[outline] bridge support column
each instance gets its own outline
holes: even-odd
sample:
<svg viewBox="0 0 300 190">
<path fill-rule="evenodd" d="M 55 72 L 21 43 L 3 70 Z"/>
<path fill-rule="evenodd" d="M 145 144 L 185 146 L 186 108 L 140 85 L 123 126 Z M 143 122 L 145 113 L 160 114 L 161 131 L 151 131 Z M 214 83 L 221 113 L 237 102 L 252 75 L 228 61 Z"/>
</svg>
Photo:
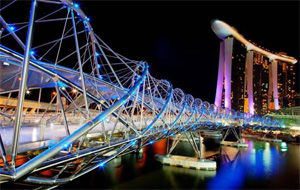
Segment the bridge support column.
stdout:
<svg viewBox="0 0 300 190">
<path fill-rule="evenodd" d="M 195 152 L 196 153 L 196 157 L 190 157 L 175 155 L 171 155 L 171 154 L 174 149 L 182 139 L 183 135 L 183 134 L 180 134 L 176 136 L 173 140 L 172 146 L 171 146 L 169 150 L 167 147 L 167 151 L 168 150 L 166 155 L 156 155 L 156 159 L 162 163 L 163 164 L 174 166 L 178 166 L 187 168 L 191 168 L 209 170 L 216 170 L 216 162 L 214 161 L 209 160 L 205 159 L 202 157 L 201 148 L 202 141 L 201 140 L 200 131 L 199 133 L 187 132 L 189 133 L 184 133 L 187 139 L 184 141 L 188 141 L 191 146 Z M 196 143 L 196 138 L 198 134 L 199 136 L 199 144 Z"/>
<path fill-rule="evenodd" d="M 243 143 L 241 135 L 241 126 L 239 130 L 239 135 L 236 129 L 239 127 L 235 126 L 229 126 L 225 134 L 221 143 L 221 145 L 230 146 L 241 148 L 248 148 L 248 144 L 244 143 Z M 234 133 L 233 134 L 237 140 L 235 141 L 227 141 L 225 140 L 226 138 L 230 133 Z"/>
</svg>

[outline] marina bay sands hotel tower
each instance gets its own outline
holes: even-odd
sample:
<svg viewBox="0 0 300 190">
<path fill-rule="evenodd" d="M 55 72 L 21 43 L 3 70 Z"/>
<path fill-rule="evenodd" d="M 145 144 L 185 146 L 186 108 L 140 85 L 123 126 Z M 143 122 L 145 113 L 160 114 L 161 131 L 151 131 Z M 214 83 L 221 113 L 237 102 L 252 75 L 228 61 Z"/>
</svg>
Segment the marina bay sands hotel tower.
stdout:
<svg viewBox="0 0 300 190">
<path fill-rule="evenodd" d="M 219 63 L 217 85 L 215 100 L 215 105 L 248 113 L 254 114 L 265 114 L 270 110 L 277 110 L 281 107 L 285 107 L 294 106 L 296 94 L 295 87 L 295 65 L 298 62 L 295 58 L 288 56 L 284 53 L 275 53 L 261 47 L 247 40 L 234 28 L 222 21 L 218 20 L 214 20 L 211 25 L 212 29 L 218 37 L 223 40 L 220 43 Z"/>
</svg>

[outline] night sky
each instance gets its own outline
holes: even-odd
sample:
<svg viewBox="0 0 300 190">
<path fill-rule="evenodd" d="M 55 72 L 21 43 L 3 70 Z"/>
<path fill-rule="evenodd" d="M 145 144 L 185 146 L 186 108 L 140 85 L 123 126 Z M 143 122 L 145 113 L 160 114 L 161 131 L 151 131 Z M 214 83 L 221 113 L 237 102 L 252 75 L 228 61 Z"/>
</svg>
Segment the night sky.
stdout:
<svg viewBox="0 0 300 190">
<path fill-rule="evenodd" d="M 219 19 L 224 21 L 230 25 L 235 27 L 245 38 L 255 42 L 261 46 L 277 52 L 283 51 L 299 60 L 299 2 L 237 2 L 239 1 L 228 2 L 224 1 L 220 2 L 215 1 L 211 2 L 202 1 L 180 2 L 160 2 L 156 1 L 148 2 L 140 2 L 136 1 L 126 2 L 78 1 L 84 12 L 91 18 L 91 23 L 96 33 L 113 49 L 117 52 L 129 58 L 136 60 L 143 60 L 148 62 L 150 66 L 150 73 L 156 78 L 170 80 L 174 87 L 183 89 L 187 93 L 213 103 L 215 94 L 216 86 L 218 64 L 219 46 L 220 39 L 215 35 L 211 29 L 210 22 L 214 19 Z M 299 73 L 297 71 L 297 81 L 299 81 Z M 297 70 L 299 71 L 299 62 L 297 63 Z"/>
</svg>

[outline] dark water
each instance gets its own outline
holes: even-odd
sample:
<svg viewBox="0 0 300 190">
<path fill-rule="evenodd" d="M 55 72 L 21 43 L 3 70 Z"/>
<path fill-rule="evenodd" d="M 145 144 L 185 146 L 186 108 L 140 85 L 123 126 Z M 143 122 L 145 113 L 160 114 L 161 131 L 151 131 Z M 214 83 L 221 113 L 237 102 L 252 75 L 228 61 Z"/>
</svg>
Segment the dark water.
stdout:
<svg viewBox="0 0 300 190">
<path fill-rule="evenodd" d="M 164 154 L 166 145 L 165 141 L 159 142 L 144 150 L 143 154 L 130 154 L 114 160 L 106 165 L 105 167 L 86 175 L 68 184 L 58 187 L 58 189 L 63 189 L 67 188 L 72 189 L 300 189 L 299 183 L 300 179 L 300 146 L 283 143 L 275 143 L 263 142 L 245 139 L 245 142 L 249 144 L 249 149 L 239 149 L 231 147 L 221 147 L 208 142 L 208 145 L 202 145 L 204 156 L 209 156 L 218 153 L 222 156 L 217 159 L 217 163 L 218 167 L 217 171 L 206 171 L 166 166 L 162 165 L 154 159 L 154 154 Z M 172 154 L 191 156 L 194 154 L 188 142 L 181 142 Z"/>
</svg>

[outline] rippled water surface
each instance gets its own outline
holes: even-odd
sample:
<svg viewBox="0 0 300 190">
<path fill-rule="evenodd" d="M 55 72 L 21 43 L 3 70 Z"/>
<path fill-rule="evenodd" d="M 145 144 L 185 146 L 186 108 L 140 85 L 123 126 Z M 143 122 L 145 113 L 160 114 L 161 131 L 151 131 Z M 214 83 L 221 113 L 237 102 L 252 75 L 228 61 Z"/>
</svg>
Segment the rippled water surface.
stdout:
<svg viewBox="0 0 300 190">
<path fill-rule="evenodd" d="M 61 186 L 57 188 L 85 189 L 89 188 L 98 189 L 300 189 L 299 183 L 300 173 L 300 146 L 286 143 L 272 143 L 246 139 L 245 142 L 249 144 L 249 149 L 240 149 L 215 145 L 210 142 L 202 144 L 202 148 L 204 156 L 210 156 L 218 153 L 223 156 L 217 158 L 217 163 L 218 167 L 217 171 L 206 171 L 182 168 L 171 166 L 164 166 L 154 160 L 154 154 L 164 154 L 166 150 L 166 141 L 162 141 L 146 148 L 142 154 L 130 154 L 114 160 L 98 170 L 84 176 L 66 185 Z M 191 156 L 194 154 L 189 142 L 181 142 L 172 154 Z"/>
</svg>

